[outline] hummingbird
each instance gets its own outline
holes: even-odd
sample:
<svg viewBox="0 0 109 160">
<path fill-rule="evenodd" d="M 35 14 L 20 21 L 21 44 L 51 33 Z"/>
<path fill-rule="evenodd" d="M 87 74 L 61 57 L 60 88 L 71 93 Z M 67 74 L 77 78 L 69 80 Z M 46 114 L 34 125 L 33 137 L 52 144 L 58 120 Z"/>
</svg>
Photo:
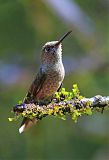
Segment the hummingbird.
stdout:
<svg viewBox="0 0 109 160">
<path fill-rule="evenodd" d="M 62 60 L 62 41 L 73 31 L 69 31 L 61 37 L 58 41 L 54 41 L 48 42 L 42 47 L 41 62 L 41 64 L 38 72 L 34 80 L 29 89 L 29 90 L 24 99 L 24 104 L 34 103 L 34 104 L 38 102 L 39 101 L 46 101 L 50 99 L 54 96 L 55 92 L 59 91 L 60 87 L 61 88 L 63 80 L 64 80 L 65 72 Z M 23 120 L 19 129 L 19 133 L 25 132 L 24 131 L 28 128 L 29 128 L 38 121 L 36 120 L 38 119 L 30 119 L 25 117 Z"/>
</svg>

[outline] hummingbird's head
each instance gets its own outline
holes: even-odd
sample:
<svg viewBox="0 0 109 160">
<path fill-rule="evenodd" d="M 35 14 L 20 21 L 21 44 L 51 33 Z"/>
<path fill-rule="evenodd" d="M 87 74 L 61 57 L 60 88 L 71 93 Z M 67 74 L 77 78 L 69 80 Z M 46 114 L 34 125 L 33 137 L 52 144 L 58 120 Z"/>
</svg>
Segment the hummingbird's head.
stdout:
<svg viewBox="0 0 109 160">
<path fill-rule="evenodd" d="M 42 48 L 42 61 L 43 63 L 47 63 L 51 64 L 56 62 L 60 59 L 61 61 L 62 57 L 61 59 L 62 51 L 62 42 L 66 36 L 67 36 L 73 31 L 70 31 L 66 33 L 59 41 L 55 41 L 47 42 Z"/>
</svg>

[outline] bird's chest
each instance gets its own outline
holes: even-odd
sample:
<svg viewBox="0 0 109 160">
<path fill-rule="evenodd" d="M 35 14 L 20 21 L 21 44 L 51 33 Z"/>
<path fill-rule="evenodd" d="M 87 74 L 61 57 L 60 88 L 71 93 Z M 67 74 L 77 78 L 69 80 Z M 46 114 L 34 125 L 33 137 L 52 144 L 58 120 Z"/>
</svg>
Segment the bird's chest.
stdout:
<svg viewBox="0 0 109 160">
<path fill-rule="evenodd" d="M 51 96 L 57 91 L 61 84 L 64 78 L 64 68 L 62 67 L 60 68 L 59 68 L 56 70 L 52 70 L 48 71 L 46 79 L 43 85 L 41 90 L 40 91 L 37 96 L 38 99 L 41 99 L 46 98 Z"/>
</svg>

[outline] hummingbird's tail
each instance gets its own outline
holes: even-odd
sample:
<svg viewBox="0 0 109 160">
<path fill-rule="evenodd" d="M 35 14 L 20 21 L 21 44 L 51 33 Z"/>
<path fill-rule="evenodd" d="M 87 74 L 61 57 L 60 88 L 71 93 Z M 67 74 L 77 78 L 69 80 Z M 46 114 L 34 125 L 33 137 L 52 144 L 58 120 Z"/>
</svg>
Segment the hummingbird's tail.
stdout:
<svg viewBox="0 0 109 160">
<path fill-rule="evenodd" d="M 29 128 L 33 125 L 36 124 L 37 120 L 36 118 L 34 119 L 30 119 L 25 117 L 23 120 L 19 129 L 19 133 L 21 133 L 25 131 L 25 130 Z"/>
</svg>

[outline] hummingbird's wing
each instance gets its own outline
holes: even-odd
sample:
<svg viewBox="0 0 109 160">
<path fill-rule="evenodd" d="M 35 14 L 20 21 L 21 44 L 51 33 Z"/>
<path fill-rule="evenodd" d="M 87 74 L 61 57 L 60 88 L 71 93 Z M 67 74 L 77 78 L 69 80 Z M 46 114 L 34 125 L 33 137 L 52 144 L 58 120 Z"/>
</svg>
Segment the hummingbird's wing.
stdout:
<svg viewBox="0 0 109 160">
<path fill-rule="evenodd" d="M 47 76 L 43 70 L 42 69 L 41 67 L 40 70 L 35 78 L 35 79 L 31 85 L 27 94 L 24 100 L 24 103 L 34 103 L 37 99 L 37 95 L 42 87 L 45 81 Z"/>
<path fill-rule="evenodd" d="M 24 100 L 24 103 L 34 103 L 37 99 L 37 95 L 42 87 L 46 79 L 47 75 L 46 76 L 45 72 L 41 71 L 43 70 L 41 68 L 37 75 L 35 79 L 31 85 L 27 94 Z M 19 133 L 25 132 L 23 131 L 28 128 L 29 128 L 34 124 L 38 121 L 37 120 L 36 118 L 32 119 L 32 120 L 26 117 L 23 119 L 23 120 L 19 129 Z"/>
<path fill-rule="evenodd" d="M 46 76 L 45 72 L 41 71 L 43 70 L 41 68 L 37 75 L 35 79 L 31 85 L 27 94 L 24 100 L 24 103 L 35 103 L 33 102 L 37 101 L 37 95 L 42 87 L 46 79 L 47 75 Z M 25 131 L 25 129 L 29 128 L 34 124 L 38 121 L 37 120 L 36 118 L 32 119 L 32 120 L 26 117 L 23 119 L 23 120 L 19 129 L 20 134 L 21 133 Z M 62 86 L 62 84 L 61 84 L 58 90 L 59 91 Z"/>
</svg>

